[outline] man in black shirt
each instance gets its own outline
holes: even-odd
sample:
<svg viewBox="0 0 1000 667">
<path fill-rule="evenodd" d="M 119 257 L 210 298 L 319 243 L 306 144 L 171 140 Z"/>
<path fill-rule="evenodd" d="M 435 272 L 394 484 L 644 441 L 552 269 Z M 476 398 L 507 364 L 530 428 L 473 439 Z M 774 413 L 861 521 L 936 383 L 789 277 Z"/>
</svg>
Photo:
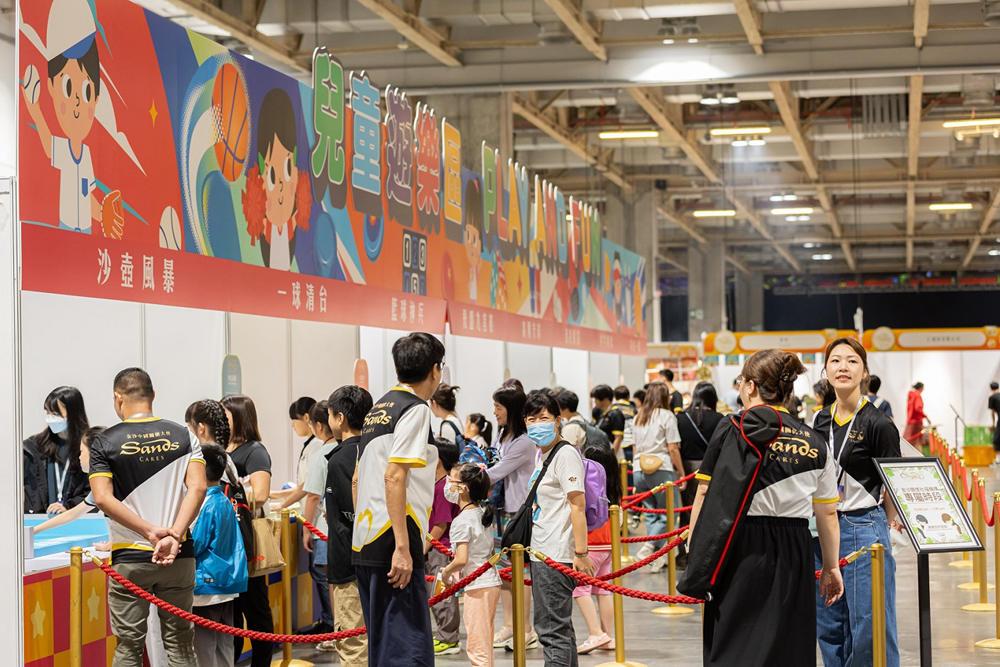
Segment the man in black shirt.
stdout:
<svg viewBox="0 0 1000 667">
<path fill-rule="evenodd" d="M 997 453 L 998 462 L 1000 459 L 1000 422 L 1000 393 L 1000 384 L 991 381 L 990 386 L 991 393 L 988 400 L 988 406 L 991 413 L 991 418 L 993 429 L 993 442 L 994 448 Z"/>
<path fill-rule="evenodd" d="M 339 443 L 328 456 L 325 499 L 328 528 L 328 575 L 330 599 L 332 604 L 336 631 L 348 630 L 363 625 L 364 620 L 355 571 L 351 563 L 354 516 L 353 479 L 359 456 L 360 437 L 366 415 L 373 407 L 373 399 L 367 390 L 354 385 L 339 387 L 330 395 L 328 403 L 328 424 Z M 344 667 L 360 667 L 367 664 L 368 658 L 367 640 L 365 635 L 336 642 L 330 641 L 319 644 L 317 648 L 322 651 L 337 651 Z"/>
<path fill-rule="evenodd" d="M 596 424 L 607 436 L 615 452 L 619 450 L 623 438 L 625 427 L 625 416 L 619 408 L 613 404 L 614 392 L 608 384 L 599 384 L 592 389 L 591 394 L 595 408 L 601 410 L 601 415 Z"/>
<path fill-rule="evenodd" d="M 669 409 L 676 413 L 683 410 L 683 395 L 673 386 L 674 374 L 671 369 L 664 368 L 658 372 L 669 391 L 670 395 L 669 404 Z"/>
<path fill-rule="evenodd" d="M 197 439 L 186 427 L 154 416 L 152 404 L 155 395 L 149 375 L 139 368 L 121 370 L 114 380 L 114 410 L 123 421 L 95 437 L 90 444 L 90 481 L 95 503 L 107 515 L 112 546 L 112 564 L 118 572 L 147 591 L 188 612 L 192 609 L 195 566 L 188 530 L 202 504 L 207 488 L 205 465 Z M 149 604 L 112 580 L 108 588 L 108 605 L 117 645 L 113 665 L 121 667 L 142 665 Z M 193 624 L 168 614 L 162 619 L 162 639 L 170 664 L 195 664 Z"/>
</svg>

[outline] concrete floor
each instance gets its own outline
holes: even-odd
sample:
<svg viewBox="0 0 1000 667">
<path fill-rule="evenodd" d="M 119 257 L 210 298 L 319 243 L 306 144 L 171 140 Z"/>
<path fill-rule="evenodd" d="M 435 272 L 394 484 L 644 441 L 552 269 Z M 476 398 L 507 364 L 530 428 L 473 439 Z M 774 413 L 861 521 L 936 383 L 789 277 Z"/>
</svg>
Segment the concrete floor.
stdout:
<svg viewBox="0 0 1000 667">
<path fill-rule="evenodd" d="M 950 553 L 931 557 L 932 632 L 934 664 L 939 667 L 971 667 L 1000 666 L 1000 652 L 975 648 L 975 641 L 995 636 L 994 613 L 973 613 L 962 611 L 961 606 L 978 600 L 978 592 L 958 590 L 957 585 L 971 580 L 971 569 L 956 569 L 947 564 L 956 557 Z M 641 662 L 651 667 L 670 664 L 694 665 L 701 663 L 701 612 L 676 618 L 653 615 L 650 611 L 656 604 L 625 598 L 627 659 Z M 896 549 L 897 567 L 897 609 L 902 666 L 919 665 L 916 575 L 916 559 L 911 547 Z M 666 573 L 657 574 L 632 574 L 627 577 L 625 585 L 642 590 L 665 591 Z M 320 665 L 338 664 L 337 656 L 314 651 L 311 646 L 296 649 L 295 656 Z M 614 652 L 598 651 L 580 658 L 581 667 L 594 667 L 614 660 Z M 1000 491 L 1000 469 L 995 467 L 980 471 L 987 480 L 987 492 Z M 464 652 L 457 655 L 438 658 L 438 665 L 468 665 Z M 539 666 L 543 665 L 541 649 L 528 651 L 527 665 Z M 579 641 L 586 636 L 586 626 L 579 614 L 574 612 L 574 623 Z M 497 664 L 510 664 L 512 654 L 499 650 L 495 654 Z M 994 581 L 992 552 L 993 540 L 991 533 L 988 537 L 990 581 Z M 990 602 L 994 600 L 992 589 L 989 593 Z"/>
</svg>

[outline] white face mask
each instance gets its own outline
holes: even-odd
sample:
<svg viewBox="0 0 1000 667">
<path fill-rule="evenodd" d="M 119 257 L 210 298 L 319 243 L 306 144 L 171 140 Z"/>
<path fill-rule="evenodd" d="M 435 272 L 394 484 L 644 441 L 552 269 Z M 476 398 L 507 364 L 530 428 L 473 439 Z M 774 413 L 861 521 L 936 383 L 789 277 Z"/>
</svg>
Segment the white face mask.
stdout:
<svg viewBox="0 0 1000 667">
<path fill-rule="evenodd" d="M 447 501 L 457 505 L 460 503 L 461 495 L 460 491 L 452 489 L 452 482 L 448 482 L 445 486 L 443 491 L 445 498 Z"/>
<path fill-rule="evenodd" d="M 68 423 L 66 419 L 60 415 L 57 415 L 46 413 L 45 418 L 46 423 L 50 431 L 51 431 L 55 434 L 60 434 L 64 432 L 68 429 Z"/>
</svg>

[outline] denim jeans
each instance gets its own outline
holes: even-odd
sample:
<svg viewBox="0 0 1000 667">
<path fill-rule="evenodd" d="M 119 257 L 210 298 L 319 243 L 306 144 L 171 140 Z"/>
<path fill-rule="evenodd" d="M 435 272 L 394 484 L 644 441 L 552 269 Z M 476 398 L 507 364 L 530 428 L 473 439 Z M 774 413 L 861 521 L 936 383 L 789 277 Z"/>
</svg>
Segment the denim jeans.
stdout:
<svg viewBox="0 0 1000 667">
<path fill-rule="evenodd" d="M 309 556 L 310 565 L 309 570 L 314 583 L 320 606 L 320 622 L 333 626 L 333 619 L 328 587 L 327 566 L 328 562 L 327 553 L 328 542 L 317 539 L 312 540 L 313 551 Z"/>
<path fill-rule="evenodd" d="M 529 566 L 532 583 L 531 590 L 534 615 L 534 626 L 542 646 L 545 667 L 578 667 L 578 657 L 574 627 L 572 622 L 573 602 L 572 594 L 575 587 L 575 580 L 568 576 L 536 561 L 531 561 Z"/>
<path fill-rule="evenodd" d="M 817 635 L 825 667 L 865 667 L 873 664 L 871 588 L 871 558 L 866 555 L 842 569 L 845 591 L 843 597 L 828 608 L 817 593 Z M 880 506 L 854 516 L 842 514 L 839 520 L 841 534 L 840 557 L 877 542 L 885 547 L 885 583 L 887 667 L 900 667 L 897 639 L 895 597 L 895 567 L 886 515 Z M 816 569 L 822 566 L 819 542 L 815 539 Z"/>
<path fill-rule="evenodd" d="M 641 493 L 649 490 L 665 482 L 676 479 L 676 474 L 668 463 L 655 472 L 649 475 L 644 475 L 638 468 L 634 471 L 635 493 Z M 662 514 L 643 513 L 647 532 L 650 535 L 667 533 L 667 517 Z M 645 507 L 662 509 L 666 507 L 666 492 L 660 492 L 644 500 L 641 504 Z M 658 540 L 652 543 L 654 549 L 660 549 L 666 544 L 666 540 Z M 674 488 L 675 507 L 679 506 L 679 495 Z"/>
</svg>

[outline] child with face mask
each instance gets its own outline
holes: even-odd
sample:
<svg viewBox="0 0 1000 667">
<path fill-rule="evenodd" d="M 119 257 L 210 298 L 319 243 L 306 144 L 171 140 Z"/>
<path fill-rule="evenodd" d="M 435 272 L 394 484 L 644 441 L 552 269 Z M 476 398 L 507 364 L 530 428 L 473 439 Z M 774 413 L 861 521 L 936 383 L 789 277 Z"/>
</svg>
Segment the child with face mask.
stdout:
<svg viewBox="0 0 1000 667">
<path fill-rule="evenodd" d="M 485 467 L 477 463 L 466 463 L 452 468 L 446 480 L 444 491 L 445 498 L 460 509 L 450 526 L 450 536 L 456 557 L 442 570 L 442 580 L 448 586 L 475 571 L 493 556 L 494 544 L 490 527 L 493 521 L 493 510 L 489 503 L 490 480 Z M 464 622 L 467 638 L 466 650 L 470 665 L 474 667 L 493 667 L 493 621 L 500 594 L 500 579 L 495 568 L 491 568 L 464 589 Z"/>
</svg>

